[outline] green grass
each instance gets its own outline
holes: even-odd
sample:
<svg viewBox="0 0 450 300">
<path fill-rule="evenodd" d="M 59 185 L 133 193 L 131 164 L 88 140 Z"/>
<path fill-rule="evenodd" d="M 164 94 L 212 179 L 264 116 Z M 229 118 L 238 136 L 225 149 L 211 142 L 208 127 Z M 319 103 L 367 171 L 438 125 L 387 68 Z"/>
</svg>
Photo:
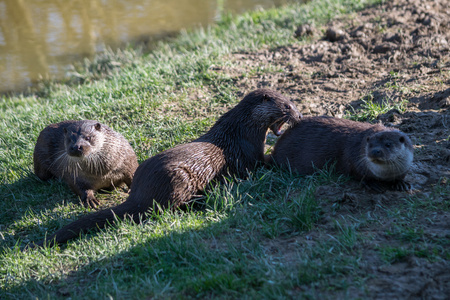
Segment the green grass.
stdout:
<svg viewBox="0 0 450 300">
<path fill-rule="evenodd" d="M 378 116 L 389 112 L 390 111 L 397 111 L 401 113 L 405 112 L 407 103 L 407 100 L 398 99 L 394 100 L 387 96 L 381 99 L 381 101 L 375 102 L 374 99 L 373 93 L 369 93 L 367 96 L 361 99 L 362 103 L 359 109 L 355 109 L 351 106 L 351 110 L 346 111 L 345 117 L 352 120 L 357 121 L 365 122 L 366 121 L 374 121 Z"/>
<path fill-rule="evenodd" d="M 201 297 L 215 297 L 223 294 L 231 297 L 246 294 L 251 298 L 261 295 L 285 296 L 285 289 L 293 286 L 288 277 L 293 276 L 298 272 L 292 264 L 284 266 L 283 257 L 268 254 L 263 241 L 270 243 L 272 238 L 294 235 L 305 230 L 309 230 L 317 219 L 319 209 L 311 195 L 318 182 L 326 182 L 327 179 L 318 175 L 302 178 L 277 170 L 260 169 L 246 181 L 231 180 L 226 184 L 221 185 L 213 184 L 209 192 L 198 208 L 155 215 L 140 226 L 124 221 L 111 228 L 71 242 L 66 246 L 34 250 L 23 253 L 17 247 L 3 248 L 1 272 L 6 296 L 24 297 L 30 289 L 34 295 L 48 295 L 52 298 L 64 296 L 60 290 L 66 290 L 68 295 L 84 298 L 103 297 L 108 294 L 117 297 L 152 297 L 178 295 Z M 293 256 L 300 259 L 295 265 L 309 259 L 299 251 L 294 251 Z M 29 211 L 25 216 L 29 220 L 35 215 Z M 294 193 L 295 197 L 286 197 L 287 192 Z M 10 228 L 19 228 L 17 221 Z M 267 189 L 267 185 L 271 185 L 274 189 Z"/>
<path fill-rule="evenodd" d="M 191 140 L 206 132 L 216 119 L 240 100 L 245 91 L 238 91 L 234 84 L 236 78 L 217 72 L 217 68 L 234 68 L 227 55 L 234 52 L 272 48 L 298 43 L 293 34 L 297 25 L 307 22 L 319 25 L 329 20 L 379 1 L 334 0 L 316 0 L 305 5 L 295 4 L 276 9 L 248 13 L 240 16 L 226 16 L 219 24 L 206 29 L 183 33 L 169 42 L 160 42 L 150 54 L 130 47 L 116 52 L 107 51 L 94 59 L 75 66 L 71 76 L 62 82 L 43 82 L 28 94 L 5 96 L 0 100 L 0 289 L 0 299 L 59 298 L 85 299 L 124 298 L 315 298 L 326 292 L 345 293 L 349 286 L 359 287 L 365 274 L 361 269 L 362 245 L 371 238 L 363 233 L 364 228 L 380 220 L 381 216 L 360 217 L 353 219 L 338 218 L 333 229 L 325 233 L 319 226 L 324 212 L 315 195 L 317 186 L 330 184 L 338 186 L 344 184 L 345 180 L 326 170 L 309 177 L 300 177 L 281 170 L 260 168 L 245 180 L 232 178 L 225 184 L 212 184 L 203 198 L 185 211 L 163 212 L 138 225 L 124 221 L 99 232 L 93 232 L 60 247 L 34 249 L 22 253 L 19 248 L 31 241 L 37 241 L 80 216 L 92 212 L 79 205 L 79 201 L 62 181 L 41 182 L 32 172 L 32 153 L 38 133 L 50 123 L 68 119 L 96 119 L 107 124 L 124 135 L 135 149 L 139 162 L 163 150 Z M 411 242 L 420 236 L 420 228 L 403 230 L 393 228 L 390 232 L 401 242 Z M 125 200 L 126 194 L 119 190 L 97 196 L 107 207 Z M 436 250 L 431 258 L 448 257 L 445 241 L 430 240 Z M 401 259 L 401 245 L 398 251 L 387 248 L 381 251 L 380 257 L 392 262 Z M 435 204 L 432 199 L 427 207 L 421 207 L 416 199 L 406 204 L 411 213 L 414 206 L 424 210 Z M 252 71 L 252 75 L 263 72 L 276 73 L 278 68 L 262 66 Z M 436 197 L 449 192 L 447 186 L 435 188 Z M 311 231 L 320 237 L 310 236 Z"/>
<path fill-rule="evenodd" d="M 400 76 L 398 72 L 391 71 L 385 83 L 381 86 L 367 93 L 360 101 L 362 102 L 357 109 L 351 106 L 349 110 L 347 110 L 344 117 L 352 120 L 365 122 L 366 121 L 374 121 L 379 116 L 387 113 L 391 111 L 402 113 L 406 111 L 408 102 L 404 97 L 410 92 L 410 88 L 400 85 L 399 80 Z"/>
</svg>

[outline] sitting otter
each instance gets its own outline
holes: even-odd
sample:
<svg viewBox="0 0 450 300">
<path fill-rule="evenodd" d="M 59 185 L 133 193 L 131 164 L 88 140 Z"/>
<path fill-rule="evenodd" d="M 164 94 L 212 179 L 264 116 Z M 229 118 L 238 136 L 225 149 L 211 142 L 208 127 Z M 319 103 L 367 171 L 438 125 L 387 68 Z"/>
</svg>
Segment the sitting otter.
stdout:
<svg viewBox="0 0 450 300">
<path fill-rule="evenodd" d="M 54 178 L 62 178 L 77 195 L 85 206 L 96 208 L 99 204 L 93 193 L 100 189 L 112 189 L 125 183 L 130 188 L 134 173 L 138 165 L 136 156 L 131 146 L 124 137 L 107 126 L 93 120 L 83 120 L 79 121 L 65 121 L 47 126 L 40 134 L 36 143 L 33 156 L 35 173 L 40 179 L 45 181 Z"/>
<path fill-rule="evenodd" d="M 338 173 L 352 176 L 374 190 L 380 192 L 384 191 L 387 187 L 399 190 L 411 190 L 411 185 L 403 180 L 413 161 L 413 146 L 408 136 L 400 131 L 383 126 L 330 117 L 323 116 L 304 118 L 293 127 L 287 130 L 276 143 L 272 153 L 267 160 L 269 164 L 275 164 L 292 170 L 302 175 L 311 174 L 317 169 L 321 169 L 328 163 L 335 163 L 335 168 Z"/>
<path fill-rule="evenodd" d="M 189 143 L 180 145 L 162 152 L 144 161 L 137 169 L 133 181 L 128 199 L 123 203 L 113 208 L 100 211 L 77 220 L 64 227 L 48 238 L 49 245 L 65 242 L 90 229 L 103 227 L 109 223 L 113 222 L 115 218 L 122 219 L 128 215 L 136 222 L 146 217 L 145 213 L 157 205 L 163 209 L 180 207 L 206 188 L 207 184 L 214 180 L 221 180 L 225 176 L 245 176 L 259 164 L 264 161 L 264 146 L 267 132 L 269 128 L 278 136 L 282 124 L 296 122 L 299 118 L 299 112 L 292 102 L 277 92 L 266 89 L 260 89 L 250 93 L 238 104 L 220 118 L 208 132 L 199 138 Z M 45 241 L 38 244 L 42 245 Z"/>
</svg>

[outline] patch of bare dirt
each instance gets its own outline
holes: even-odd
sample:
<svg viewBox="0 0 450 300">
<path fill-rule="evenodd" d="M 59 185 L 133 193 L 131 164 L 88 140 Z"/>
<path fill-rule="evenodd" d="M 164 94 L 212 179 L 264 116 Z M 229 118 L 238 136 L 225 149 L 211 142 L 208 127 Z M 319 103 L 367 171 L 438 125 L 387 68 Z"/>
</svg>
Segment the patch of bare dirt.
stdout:
<svg viewBox="0 0 450 300">
<path fill-rule="evenodd" d="M 359 247 L 367 266 L 361 271 L 369 274 L 364 283 L 365 293 L 356 290 L 349 296 L 378 299 L 450 299 L 450 265 L 448 248 L 450 239 L 449 185 L 450 173 L 450 0 L 394 0 L 362 11 L 350 18 L 335 20 L 323 28 L 314 28 L 309 25 L 302 25 L 292 34 L 298 37 L 315 35 L 310 43 L 300 42 L 293 46 L 265 50 L 255 53 L 235 53 L 231 58 L 238 67 L 220 70 L 236 78 L 235 83 L 243 93 L 261 87 L 274 88 L 293 98 L 303 115 L 327 115 L 342 117 L 347 110 L 358 109 L 369 95 L 375 103 L 408 101 L 404 112 L 392 111 L 377 118 L 387 126 L 394 126 L 408 134 L 415 145 L 415 156 L 412 170 L 406 179 L 414 186 L 412 193 L 390 192 L 380 194 L 370 193 L 354 182 L 340 186 L 323 186 L 317 190 L 316 197 L 323 206 L 324 216 L 318 230 L 333 230 L 337 216 L 344 216 L 345 220 L 373 218 L 373 222 L 359 230 L 373 240 Z M 395 235 L 395 228 L 416 229 L 421 230 L 419 243 L 425 248 L 420 251 L 435 251 L 442 244 L 443 250 L 433 259 L 418 257 L 418 252 L 408 252 L 407 257 L 389 263 L 380 258 L 380 248 L 393 247 L 415 248 L 414 238 L 401 238 Z M 402 207 L 409 207 L 411 212 L 401 212 Z M 396 207 L 400 211 L 396 216 L 393 212 Z M 242 74 L 256 74 L 249 77 Z"/>
</svg>

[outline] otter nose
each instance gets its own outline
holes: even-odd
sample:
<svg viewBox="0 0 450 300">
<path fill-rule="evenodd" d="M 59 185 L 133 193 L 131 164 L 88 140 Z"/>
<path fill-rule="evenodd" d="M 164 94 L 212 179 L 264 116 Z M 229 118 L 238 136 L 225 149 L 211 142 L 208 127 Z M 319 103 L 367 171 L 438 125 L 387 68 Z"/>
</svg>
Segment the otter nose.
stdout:
<svg viewBox="0 0 450 300">
<path fill-rule="evenodd" d="M 69 151 L 68 151 L 70 156 L 77 157 L 79 157 L 83 155 L 83 147 L 84 146 L 75 144 L 75 145 L 70 146 Z"/>
<path fill-rule="evenodd" d="M 382 151 L 379 149 L 372 149 L 371 154 L 372 157 L 378 158 L 382 156 Z"/>
<path fill-rule="evenodd" d="M 297 122 L 303 117 L 301 113 L 300 113 L 295 105 L 289 104 L 289 108 L 288 111 L 290 112 L 292 120 L 296 122 Z"/>
<path fill-rule="evenodd" d="M 83 150 L 83 146 L 81 145 L 73 145 L 72 147 L 71 145 L 71 150 L 74 151 L 81 151 Z"/>
</svg>

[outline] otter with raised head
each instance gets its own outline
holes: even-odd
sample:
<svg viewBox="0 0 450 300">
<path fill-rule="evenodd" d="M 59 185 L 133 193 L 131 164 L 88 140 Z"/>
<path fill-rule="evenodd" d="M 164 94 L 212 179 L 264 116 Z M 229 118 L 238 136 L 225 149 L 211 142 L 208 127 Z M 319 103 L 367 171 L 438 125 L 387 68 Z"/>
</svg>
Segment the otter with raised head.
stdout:
<svg viewBox="0 0 450 300">
<path fill-rule="evenodd" d="M 322 116 L 304 118 L 293 127 L 287 130 L 275 145 L 272 153 L 268 159 L 268 164 L 274 164 L 287 168 L 302 175 L 311 174 L 329 164 L 335 163 L 335 169 L 338 173 L 350 175 L 375 191 L 381 192 L 389 188 L 400 190 L 409 190 L 412 186 L 403 180 L 413 161 L 413 146 L 408 136 L 403 132 L 377 124 L 364 123 L 343 119 Z"/>
<path fill-rule="evenodd" d="M 269 128 L 278 136 L 281 126 L 286 123 L 297 122 L 300 116 L 298 111 L 292 102 L 277 92 L 266 89 L 259 89 L 248 94 L 236 106 L 221 117 L 206 134 L 189 143 L 180 145 L 162 152 L 148 159 L 141 164 L 136 171 L 128 199 L 118 206 L 88 215 L 64 227 L 51 236 L 47 240 L 49 244 L 65 242 L 90 229 L 103 227 L 107 224 L 113 222 L 115 218 L 122 219 L 128 215 L 136 222 L 145 217 L 145 213 L 157 205 L 163 209 L 170 207 L 175 208 L 187 203 L 195 195 L 205 189 L 208 183 L 214 180 L 221 180 L 225 176 L 246 176 L 247 172 L 252 170 L 260 163 L 264 162 L 264 146 L 267 132 Z"/>
<path fill-rule="evenodd" d="M 79 121 L 65 121 L 47 126 L 38 137 L 33 156 L 35 173 L 40 179 L 45 181 L 54 178 L 63 179 L 76 194 L 80 197 L 83 205 L 95 208 L 100 204 L 93 193 L 100 189 L 110 190 L 125 183 L 129 188 L 138 164 L 136 156 L 130 144 L 124 137 L 107 126 L 93 120 L 81 120 Z"/>
</svg>

